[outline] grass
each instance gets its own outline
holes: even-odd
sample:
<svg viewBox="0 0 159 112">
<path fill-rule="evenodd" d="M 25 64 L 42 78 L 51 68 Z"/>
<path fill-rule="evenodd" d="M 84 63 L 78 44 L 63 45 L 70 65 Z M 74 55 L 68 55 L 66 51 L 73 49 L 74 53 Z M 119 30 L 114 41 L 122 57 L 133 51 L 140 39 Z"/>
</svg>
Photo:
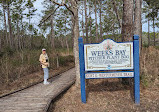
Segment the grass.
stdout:
<svg viewBox="0 0 159 112">
<path fill-rule="evenodd" d="M 148 76 L 145 74 L 141 74 L 140 77 L 141 83 L 144 88 L 146 88 L 150 87 L 150 86 L 152 82 L 153 81 L 150 81 Z"/>
<path fill-rule="evenodd" d="M 140 111 L 138 112 L 147 111 L 157 112 L 159 109 L 159 90 L 158 92 L 159 86 L 159 49 L 151 46 L 152 47 L 146 47 L 141 51 L 140 64 L 140 78 L 141 83 L 140 102 L 140 106 L 134 104 L 133 94 L 133 87 L 127 86 L 122 84 L 119 79 L 96 79 L 92 80 L 90 79 L 86 81 L 86 94 L 87 102 L 88 103 L 84 104 L 81 102 L 81 98 L 80 87 L 75 86 L 75 85 L 71 88 L 63 95 L 61 97 L 51 104 L 52 109 L 49 110 L 49 112 L 108 112 L 124 112 L 131 111 L 133 112 Z"/>
<path fill-rule="evenodd" d="M 38 83 L 42 81 L 43 81 L 43 73 L 42 68 L 40 71 L 29 74 L 28 74 L 25 76 L 18 78 L 17 78 L 13 81 L 7 84 L 4 84 L 0 86 L 0 96 L 10 93 L 15 91 L 29 86 L 33 84 Z M 55 76 L 56 75 L 64 71 L 65 71 L 71 67 L 74 67 L 74 63 L 71 63 L 67 62 L 68 64 L 68 66 L 62 66 L 53 70 L 51 69 L 49 69 L 49 77 Z"/>
<path fill-rule="evenodd" d="M 86 96 L 87 100 L 86 104 L 84 104 L 81 102 L 81 98 L 80 87 L 73 86 L 72 88 L 71 88 L 63 95 L 58 99 L 51 104 L 52 109 L 49 110 L 49 112 L 108 112 L 135 112 L 149 111 L 156 112 L 158 111 L 159 101 L 159 96 L 158 98 L 159 92 L 157 92 L 158 88 L 153 89 L 149 90 L 145 90 L 141 89 L 141 93 L 140 106 L 134 104 L 134 101 L 131 94 L 131 90 L 133 90 L 133 88 L 127 86 L 123 86 L 121 82 L 120 83 L 118 79 L 99 79 L 94 80 L 89 80 L 86 87 Z"/>
<path fill-rule="evenodd" d="M 34 49 L 30 50 L 26 49 L 20 52 L 18 52 L 16 51 L 12 52 L 9 50 L 5 52 L 4 53 L 2 57 L 0 57 L 0 83 L 1 85 L 8 84 L 16 80 L 21 77 L 23 77 L 27 75 L 41 70 L 41 66 L 39 61 L 39 57 L 41 53 L 41 49 L 37 50 Z M 56 69 L 57 65 L 57 61 L 56 52 L 55 54 L 54 50 L 49 49 L 47 52 L 50 59 L 49 61 L 51 66 L 50 69 Z M 74 57 L 72 56 L 66 56 L 68 55 L 61 56 L 59 53 L 59 65 L 62 66 L 67 66 L 68 63 L 74 61 Z M 65 54 L 66 50 L 67 49 L 58 50 L 61 51 L 59 52 Z"/>
<path fill-rule="evenodd" d="M 147 48 L 143 48 L 141 52 L 143 53 L 141 53 L 140 62 L 140 70 L 141 84 L 144 85 L 142 86 L 147 88 L 148 87 L 154 86 L 158 83 L 156 82 L 159 82 L 158 77 L 159 79 L 159 55 L 158 57 L 159 53 L 159 49 L 158 49 L 155 47 L 151 46 Z"/>
</svg>

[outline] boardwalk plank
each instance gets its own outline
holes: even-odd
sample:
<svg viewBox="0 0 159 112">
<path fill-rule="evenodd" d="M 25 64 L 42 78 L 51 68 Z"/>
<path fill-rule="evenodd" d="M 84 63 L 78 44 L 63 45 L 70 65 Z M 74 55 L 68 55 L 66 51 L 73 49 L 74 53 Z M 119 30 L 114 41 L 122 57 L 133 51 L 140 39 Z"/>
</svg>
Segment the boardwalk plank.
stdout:
<svg viewBox="0 0 159 112">
<path fill-rule="evenodd" d="M 61 74 L 53 79 L 52 80 L 51 84 L 47 85 L 44 85 L 41 83 L 26 89 L 10 95 L 2 98 L 0 100 L 0 112 L 45 112 L 47 109 L 52 99 L 53 99 L 57 96 L 63 91 L 70 86 L 75 82 L 75 70 L 74 68 L 69 70 L 68 71 Z"/>
</svg>

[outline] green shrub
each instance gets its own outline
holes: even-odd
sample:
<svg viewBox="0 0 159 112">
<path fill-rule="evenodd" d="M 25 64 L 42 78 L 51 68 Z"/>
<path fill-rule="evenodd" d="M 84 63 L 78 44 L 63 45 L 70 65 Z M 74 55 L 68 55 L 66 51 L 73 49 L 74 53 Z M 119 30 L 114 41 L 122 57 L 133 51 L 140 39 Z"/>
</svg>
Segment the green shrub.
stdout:
<svg viewBox="0 0 159 112">
<path fill-rule="evenodd" d="M 3 51 L 0 51 L 0 58 L 3 57 L 4 53 Z"/>
<path fill-rule="evenodd" d="M 147 43 L 144 41 L 142 47 L 148 48 L 149 47 Z"/>
<path fill-rule="evenodd" d="M 3 49 L 6 54 L 10 56 L 12 56 L 13 55 L 15 51 L 9 47 L 6 47 Z"/>
<path fill-rule="evenodd" d="M 36 49 L 28 50 L 30 49 L 25 49 L 22 51 L 17 51 L 15 52 L 10 49 L 8 49 L 4 51 L 1 58 L 0 56 L 0 78 L 1 82 L 0 84 L 3 84 L 7 82 L 11 82 L 20 78 L 28 74 L 30 74 L 37 71 L 41 70 L 40 62 L 39 61 L 39 57 L 41 53 L 41 49 Z M 49 56 L 50 68 L 52 69 L 56 69 L 57 63 L 57 57 L 55 55 L 54 50 L 50 49 L 47 49 L 47 52 Z M 73 62 L 74 61 L 74 57 L 72 56 L 59 56 L 59 65 L 62 66 L 67 66 L 69 62 Z M 66 54 L 64 53 L 67 52 L 67 49 L 59 49 L 60 53 Z"/>
<path fill-rule="evenodd" d="M 66 62 L 74 62 L 74 57 L 70 55 L 68 56 L 59 56 L 59 65 L 62 66 L 67 66 L 69 64 Z"/>
<path fill-rule="evenodd" d="M 140 78 L 141 83 L 145 89 L 146 88 L 149 87 L 152 82 L 148 76 L 147 74 L 143 73 L 141 73 Z"/>
<path fill-rule="evenodd" d="M 159 46 L 155 46 L 156 49 L 159 49 Z"/>
</svg>

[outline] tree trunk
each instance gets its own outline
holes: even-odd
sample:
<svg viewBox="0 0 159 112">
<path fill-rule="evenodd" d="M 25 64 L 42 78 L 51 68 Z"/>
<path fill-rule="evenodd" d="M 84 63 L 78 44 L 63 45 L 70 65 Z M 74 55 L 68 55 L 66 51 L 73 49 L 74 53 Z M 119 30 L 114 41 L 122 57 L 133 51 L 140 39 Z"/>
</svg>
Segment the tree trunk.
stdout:
<svg viewBox="0 0 159 112">
<path fill-rule="evenodd" d="M 113 40 L 116 40 L 115 34 L 115 30 L 114 26 L 116 25 L 113 25 Z"/>
<path fill-rule="evenodd" d="M 74 22 L 74 18 L 72 14 L 71 16 L 71 46 L 69 47 L 73 48 L 74 46 L 74 29 L 73 31 L 74 25 L 73 27 L 74 23 L 73 20 Z"/>
<path fill-rule="evenodd" d="M 3 12 L 4 20 L 4 24 L 5 30 L 4 31 L 6 43 L 8 46 L 9 42 L 7 32 L 7 25 L 6 20 L 5 7 L 3 2 Z"/>
<path fill-rule="evenodd" d="M 95 1 L 95 5 L 94 3 L 95 7 L 95 21 L 96 31 L 96 35 L 97 41 L 99 41 L 98 34 L 98 30 L 97 17 L 97 9 L 96 4 L 96 0 Z"/>
<path fill-rule="evenodd" d="M 155 19 L 153 17 L 153 27 L 154 39 L 154 47 L 155 45 Z"/>
<path fill-rule="evenodd" d="M 78 50 L 79 52 L 78 47 L 78 43 L 79 31 L 79 27 L 78 12 L 78 7 L 77 9 L 78 4 L 77 4 L 76 0 L 71 0 L 71 5 L 74 7 L 73 10 L 74 15 L 73 16 L 74 22 L 73 20 L 73 25 L 74 39 L 74 51 L 75 63 L 76 77 L 76 86 L 79 87 L 80 85 L 80 78 L 79 63 L 79 54 Z"/>
<path fill-rule="evenodd" d="M 113 5 L 114 7 L 114 11 L 115 11 L 118 22 L 120 28 L 122 29 L 122 22 L 121 24 L 119 13 L 117 7 L 116 9 L 116 4 L 115 0 L 112 0 Z"/>
<path fill-rule="evenodd" d="M 18 41 L 18 48 L 21 49 L 22 49 L 22 44 L 21 46 L 22 42 L 21 44 L 20 32 L 19 21 L 18 19 L 17 22 L 17 26 L 18 24 L 17 29 Z"/>
<path fill-rule="evenodd" d="M 67 49 L 67 53 L 69 56 L 69 49 L 68 38 L 66 36 L 65 40 Z"/>
<path fill-rule="evenodd" d="M 123 0 L 123 14 L 122 29 L 122 41 L 132 41 L 133 39 L 133 0 Z M 126 85 L 131 84 L 131 79 L 122 78 L 122 83 L 124 84 L 128 84 Z"/>
<path fill-rule="evenodd" d="M 148 46 L 150 46 L 150 19 L 148 17 Z"/>
<path fill-rule="evenodd" d="M 8 15 L 8 19 L 9 33 L 9 40 L 10 48 L 14 47 L 13 46 L 13 44 L 12 31 L 11 21 L 10 10 L 10 6 L 8 2 L 7 9 Z"/>
<path fill-rule="evenodd" d="M 19 35 L 21 35 L 20 39 L 21 45 L 21 49 L 25 48 L 24 47 L 24 39 L 22 38 L 24 33 L 24 32 L 23 19 L 21 19 L 21 26 L 22 30 L 21 28 L 21 34 Z"/>
<path fill-rule="evenodd" d="M 73 15 L 71 15 L 71 19 L 72 23 L 71 28 L 71 35 L 72 33 L 71 39 L 72 37 L 71 42 L 72 42 L 71 46 L 73 49 L 74 45 L 74 19 Z"/>
<path fill-rule="evenodd" d="M 65 39 L 67 50 L 68 55 L 69 53 L 69 47 L 67 34 L 67 29 L 66 31 L 67 27 L 67 23 L 66 25 L 67 21 L 67 16 L 65 16 Z"/>
<path fill-rule="evenodd" d="M 20 41 L 19 36 L 19 20 L 17 18 L 17 29 L 16 42 L 15 40 L 17 51 L 20 47 L 20 44 L 19 39 Z"/>
<path fill-rule="evenodd" d="M 57 53 L 57 64 L 56 62 L 57 68 L 59 68 L 59 57 Z"/>
<path fill-rule="evenodd" d="M 84 26 L 83 15 L 84 17 L 83 12 L 83 8 L 82 11 L 82 29 L 83 39 L 84 37 Z"/>
<path fill-rule="evenodd" d="M 99 12 L 99 18 L 100 18 L 100 39 L 102 38 L 102 4 L 101 4 L 101 0 L 99 1 L 99 4 L 100 4 L 100 12 Z M 101 40 L 100 40 L 101 41 Z"/>
<path fill-rule="evenodd" d="M 89 22 L 90 27 L 89 30 L 89 34 L 90 34 L 89 36 L 91 39 L 92 35 L 91 30 L 92 26 L 91 19 L 91 8 L 89 3 L 89 15 L 90 13 Z"/>
<path fill-rule="evenodd" d="M 142 27 L 141 23 L 142 25 L 141 20 L 141 0 L 135 0 L 135 7 L 134 20 L 134 33 L 135 35 L 139 35 L 140 39 L 139 37 L 139 42 L 140 44 L 139 45 L 141 50 L 141 45 L 142 41 L 141 43 L 142 31 Z"/>
<path fill-rule="evenodd" d="M 71 17 L 73 24 L 72 26 L 73 30 L 72 28 L 73 34 L 74 40 L 73 38 L 74 42 L 74 47 L 73 45 L 74 49 L 73 48 L 74 51 L 75 64 L 76 78 L 76 87 L 79 87 L 80 85 L 80 78 L 79 63 L 79 52 L 78 45 L 79 31 L 79 25 L 78 10 L 78 4 L 77 0 L 70 0 L 71 6 L 68 10 L 72 13 L 72 19 Z"/>
<path fill-rule="evenodd" d="M 87 1 L 88 0 L 84 0 L 85 12 L 85 24 L 86 36 L 86 41 L 88 44 L 88 28 L 87 25 L 88 27 L 87 23 L 88 25 L 87 20 L 87 3 L 86 5 Z"/>
<path fill-rule="evenodd" d="M 140 44 L 141 48 L 142 51 L 142 48 L 143 41 L 141 40 L 143 40 L 142 35 L 142 4 L 143 0 L 140 0 L 141 13 L 141 17 L 140 15 L 141 19 L 140 29 L 141 35 L 140 34 L 141 41 L 140 39 L 141 43 L 140 41 L 141 46 Z"/>
<path fill-rule="evenodd" d="M 60 43 L 61 43 L 61 47 L 64 48 L 63 36 L 61 37 L 59 37 Z"/>
<path fill-rule="evenodd" d="M 0 31 L 0 50 L 1 52 L 2 44 L 3 32 Z"/>
<path fill-rule="evenodd" d="M 122 41 L 132 41 L 133 39 L 133 0 L 123 0 L 123 14 L 122 29 Z"/>
<path fill-rule="evenodd" d="M 53 14 L 50 19 L 51 21 L 51 47 L 54 49 L 55 48 L 54 39 L 55 36 L 53 26 Z"/>
<path fill-rule="evenodd" d="M 31 23 L 31 16 L 29 16 L 29 40 L 28 38 L 29 42 L 29 47 L 31 50 L 32 42 L 32 40 L 31 42 L 32 38 L 32 29 L 30 29 Z M 29 11 L 29 15 L 31 13 L 30 8 L 28 9 Z"/>
</svg>

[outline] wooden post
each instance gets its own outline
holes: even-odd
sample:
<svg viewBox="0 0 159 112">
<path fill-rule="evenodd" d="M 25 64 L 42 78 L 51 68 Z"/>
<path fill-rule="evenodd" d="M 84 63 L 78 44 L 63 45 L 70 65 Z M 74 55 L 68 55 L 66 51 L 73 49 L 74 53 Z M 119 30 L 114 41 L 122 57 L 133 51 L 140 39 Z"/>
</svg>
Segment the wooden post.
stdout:
<svg viewBox="0 0 159 112">
<path fill-rule="evenodd" d="M 56 56 L 57 56 L 57 68 L 59 68 L 59 59 L 58 52 Z"/>
<path fill-rule="evenodd" d="M 85 70 L 84 55 L 84 49 L 83 38 L 81 37 L 80 36 L 78 40 L 79 52 L 79 56 L 80 70 L 80 77 L 81 91 L 81 99 L 83 103 L 86 103 L 86 98 L 85 83 Z"/>
<path fill-rule="evenodd" d="M 133 40 L 134 44 L 134 51 L 133 49 L 134 53 L 134 91 L 135 93 L 134 92 L 135 96 L 135 102 L 136 104 L 140 104 L 140 77 L 139 62 L 139 36 L 138 35 L 134 35 L 134 42 Z"/>
</svg>

